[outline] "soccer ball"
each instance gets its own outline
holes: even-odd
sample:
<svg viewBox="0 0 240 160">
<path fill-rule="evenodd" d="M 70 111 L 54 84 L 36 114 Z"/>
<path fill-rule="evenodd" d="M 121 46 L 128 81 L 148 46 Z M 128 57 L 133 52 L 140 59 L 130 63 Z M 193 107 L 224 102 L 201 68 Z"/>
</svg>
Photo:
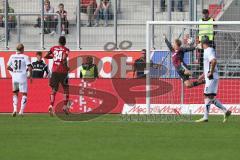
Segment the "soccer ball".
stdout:
<svg viewBox="0 0 240 160">
<path fill-rule="evenodd" d="M 193 45 L 195 42 L 193 38 L 191 36 L 187 41 L 188 46 L 189 45 Z"/>
</svg>

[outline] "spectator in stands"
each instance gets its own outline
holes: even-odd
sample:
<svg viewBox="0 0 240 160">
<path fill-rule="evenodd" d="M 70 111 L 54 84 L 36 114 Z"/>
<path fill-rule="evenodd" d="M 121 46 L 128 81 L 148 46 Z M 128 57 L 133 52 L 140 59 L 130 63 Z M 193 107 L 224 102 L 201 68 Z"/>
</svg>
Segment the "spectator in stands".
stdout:
<svg viewBox="0 0 240 160">
<path fill-rule="evenodd" d="M 59 7 L 59 10 L 55 13 L 58 13 L 60 15 L 61 19 L 61 34 L 64 35 L 69 33 L 68 29 L 69 23 L 67 19 L 67 11 L 64 10 L 64 4 L 62 3 L 60 3 L 58 7 Z M 57 17 L 55 17 L 56 27 L 57 25 L 58 20 Z"/>
<path fill-rule="evenodd" d="M 80 68 L 80 78 L 98 78 L 98 70 L 97 66 L 93 63 L 93 57 L 89 56 L 85 58 L 84 57 L 84 62 Z"/>
<path fill-rule="evenodd" d="M 10 15 L 8 17 L 8 30 L 7 35 L 9 40 L 10 38 L 10 31 L 15 28 L 17 24 L 16 21 L 16 16 Z M 5 22 L 4 24 L 5 20 L 4 22 L 4 16 L 0 15 L 0 27 L 5 27 Z M 9 6 L 9 3 L 7 3 L 8 8 L 7 6 L 8 13 L 14 13 L 14 9 Z M 0 8 L 0 13 L 5 13 L 5 11 L 4 6 L 1 10 Z"/>
<path fill-rule="evenodd" d="M 87 27 L 91 27 L 93 25 L 92 22 L 94 17 L 94 13 L 97 7 L 97 5 L 96 0 L 81 0 L 81 9 L 80 9 L 82 13 L 86 13 L 88 16 L 88 18 Z"/>
<path fill-rule="evenodd" d="M 43 62 L 42 57 L 42 52 L 36 52 L 37 61 L 33 62 L 32 65 L 33 69 L 32 70 L 32 78 L 42 78 L 47 77 L 49 73 L 48 66 Z M 45 76 L 44 74 L 45 72 Z"/>
<path fill-rule="evenodd" d="M 183 0 L 177 0 L 177 7 L 179 12 L 183 12 L 184 8 L 183 10 Z M 174 1 L 172 2 L 174 3 Z M 174 4 L 172 5 L 174 6 Z"/>
<path fill-rule="evenodd" d="M 95 27 L 99 26 L 99 21 L 100 19 L 104 19 L 104 25 L 105 27 L 108 26 L 108 21 L 110 18 L 111 20 L 113 16 L 110 10 L 111 10 L 111 5 L 110 0 L 100 0 L 100 3 L 99 3 L 97 8 L 94 14 L 94 15 L 96 18 L 96 22 Z"/>
<path fill-rule="evenodd" d="M 174 11 L 175 7 L 175 3 L 177 2 L 177 5 L 178 11 L 183 12 L 183 0 L 172 0 L 171 11 Z M 165 5 L 166 1 L 165 0 L 161 0 L 160 4 L 161 2 L 161 10 L 162 12 L 166 11 L 166 3 Z"/>
<path fill-rule="evenodd" d="M 50 32 L 50 35 L 54 35 L 55 33 L 55 28 L 56 28 L 54 20 L 55 20 L 54 16 L 50 15 L 46 15 L 45 17 L 44 15 L 44 34 L 49 34 Z M 54 8 L 50 5 L 50 1 L 49 0 L 45 0 L 44 3 L 44 12 L 47 13 L 54 13 Z M 37 22 L 38 23 L 33 26 L 35 27 L 41 27 L 41 17 L 38 17 Z"/>
<path fill-rule="evenodd" d="M 166 7 L 165 0 L 161 0 L 160 2 L 161 12 L 165 12 L 166 11 Z"/>
</svg>

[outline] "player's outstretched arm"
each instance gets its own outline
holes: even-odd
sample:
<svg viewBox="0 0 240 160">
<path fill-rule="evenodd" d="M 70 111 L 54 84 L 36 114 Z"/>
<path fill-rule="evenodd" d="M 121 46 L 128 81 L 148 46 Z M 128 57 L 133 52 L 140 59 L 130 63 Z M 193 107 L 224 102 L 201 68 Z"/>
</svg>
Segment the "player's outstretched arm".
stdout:
<svg viewBox="0 0 240 160">
<path fill-rule="evenodd" d="M 194 46 L 190 47 L 186 47 L 182 48 L 182 51 L 185 52 L 190 52 L 196 50 L 196 47 Z"/>
<path fill-rule="evenodd" d="M 174 50 L 172 45 L 167 38 L 165 34 L 164 33 L 163 38 L 166 44 L 170 51 L 173 51 Z"/>
</svg>

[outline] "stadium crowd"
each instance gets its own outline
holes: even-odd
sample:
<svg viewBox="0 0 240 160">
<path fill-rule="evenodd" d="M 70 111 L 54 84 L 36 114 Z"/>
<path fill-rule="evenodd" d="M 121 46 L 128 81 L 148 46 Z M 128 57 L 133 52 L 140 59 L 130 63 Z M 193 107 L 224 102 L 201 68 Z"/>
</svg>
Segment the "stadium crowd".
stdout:
<svg viewBox="0 0 240 160">
<path fill-rule="evenodd" d="M 89 27 L 93 27 L 91 26 L 98 27 L 99 25 L 100 18 L 104 20 L 104 26 L 107 27 L 108 25 L 108 21 L 113 18 L 113 17 L 110 0 L 81 0 L 81 5 L 80 12 L 86 14 L 88 18 L 87 17 L 87 22 L 86 26 Z M 58 18 L 52 15 L 48 15 L 44 17 L 44 27 L 45 29 L 43 33 L 52 35 L 55 34 L 56 30 L 57 30 Z M 58 6 L 58 10 L 56 13 L 60 15 L 61 19 L 61 34 L 64 35 L 69 33 L 68 26 L 69 28 L 69 24 L 67 16 L 67 12 L 64 8 L 64 4 L 60 3 Z M 51 4 L 50 0 L 45 0 L 44 5 L 45 13 L 55 13 L 54 8 Z M 41 18 L 40 15 L 37 19 L 37 23 L 33 26 L 37 27 L 41 27 Z"/>
<path fill-rule="evenodd" d="M 15 28 L 17 24 L 16 20 L 16 16 L 10 15 L 8 17 L 8 28 L 7 35 L 9 40 L 10 38 L 10 31 L 14 28 Z M 5 27 L 4 18 L 4 16 L 0 15 L 0 27 Z M 8 4 L 10 3 L 7 3 L 7 7 L 8 13 L 14 13 L 14 9 Z M 4 7 L 2 8 L 0 8 L 0 13 L 4 13 L 5 12 Z"/>
<path fill-rule="evenodd" d="M 87 22 L 85 26 L 90 27 L 95 26 L 93 27 L 98 27 L 100 23 L 99 24 L 100 20 L 104 20 L 104 26 L 107 27 L 109 23 L 110 22 L 108 21 L 113 19 L 113 9 L 111 4 L 111 0 L 80 0 L 81 5 L 80 12 L 87 15 Z M 49 14 L 57 13 L 60 15 L 61 19 L 61 31 L 62 35 L 68 34 L 69 32 L 68 28 L 69 26 L 69 22 L 67 18 L 67 12 L 64 8 L 64 4 L 62 3 L 58 4 L 58 10 L 55 12 L 55 7 L 57 6 L 52 6 L 50 0 L 45 0 L 44 3 L 44 9 L 45 13 L 51 13 Z M 44 25 L 45 29 L 44 32 L 45 34 L 49 34 L 49 33 L 53 34 L 56 32 L 56 28 L 58 23 L 58 18 L 55 16 L 48 15 L 44 17 Z M 183 0 L 172 0 L 171 6 L 171 10 L 176 12 L 176 9 L 182 13 L 184 9 L 183 4 Z M 17 24 L 16 21 L 16 16 L 9 16 L 8 20 L 9 22 L 8 27 L 9 25 L 9 31 L 13 28 L 15 28 Z M 166 1 L 164 0 L 160 0 L 161 7 L 161 11 L 166 11 Z M 35 25 L 33 26 L 37 27 L 41 27 L 41 17 L 39 16 Z M 0 27 L 4 27 L 4 21 L 3 23 L 4 16 L 0 16 Z M 9 6 L 9 4 L 8 3 L 9 8 L 8 9 L 8 13 L 14 13 L 14 8 Z M 4 4 L 1 4 L 0 11 L 0 13 L 4 13 Z"/>
<path fill-rule="evenodd" d="M 91 26 L 98 27 L 100 24 L 100 20 L 104 20 L 104 27 L 107 27 L 109 23 L 108 21 L 112 19 L 113 19 L 113 14 L 111 2 L 110 0 L 80 0 L 81 4 L 80 12 L 87 15 L 87 22 L 85 26 L 88 27 L 93 27 Z M 61 21 L 61 34 L 64 35 L 69 33 L 69 22 L 67 17 L 68 13 L 65 9 L 63 3 L 58 4 L 58 9 L 55 13 L 55 6 L 52 6 L 50 0 L 45 0 L 44 3 L 44 12 L 47 13 L 52 14 L 56 13 L 60 15 Z M 44 16 L 44 34 L 48 34 L 53 35 L 56 33 L 57 29 L 58 21 L 58 17 L 53 15 L 48 15 Z M 10 31 L 16 27 L 17 23 L 16 16 L 10 15 L 8 17 L 8 39 L 10 39 Z M 33 27 L 41 27 L 41 17 L 39 16 L 36 21 L 36 23 Z M 0 14 L 0 27 L 4 27 L 5 26 L 4 21 L 4 16 Z M 8 4 L 8 13 L 14 13 L 14 8 Z M 4 13 L 4 2 L 2 2 L 1 5 L 0 9 L 0 13 Z"/>
</svg>

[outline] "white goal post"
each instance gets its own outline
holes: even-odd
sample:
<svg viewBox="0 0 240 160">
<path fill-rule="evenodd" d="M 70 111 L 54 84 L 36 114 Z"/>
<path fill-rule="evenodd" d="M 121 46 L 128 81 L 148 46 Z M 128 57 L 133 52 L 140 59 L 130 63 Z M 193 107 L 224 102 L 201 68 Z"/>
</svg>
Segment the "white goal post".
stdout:
<svg viewBox="0 0 240 160">
<path fill-rule="evenodd" d="M 150 113 L 151 103 L 151 75 L 147 73 L 150 73 L 151 61 L 151 53 L 153 52 L 152 39 L 154 35 L 152 35 L 152 28 L 158 26 L 159 28 L 157 29 L 161 30 L 161 28 L 165 27 L 172 28 L 170 27 L 186 26 L 190 26 L 189 29 L 192 26 L 207 25 L 212 25 L 216 26 L 221 25 L 226 26 L 230 26 L 234 25 L 235 26 L 239 26 L 239 31 L 240 29 L 240 21 L 217 21 L 211 22 L 193 21 L 147 21 L 146 26 L 146 106 L 147 112 L 145 113 L 149 114 Z M 239 98 L 240 100 L 240 96 L 239 94 Z"/>
</svg>

